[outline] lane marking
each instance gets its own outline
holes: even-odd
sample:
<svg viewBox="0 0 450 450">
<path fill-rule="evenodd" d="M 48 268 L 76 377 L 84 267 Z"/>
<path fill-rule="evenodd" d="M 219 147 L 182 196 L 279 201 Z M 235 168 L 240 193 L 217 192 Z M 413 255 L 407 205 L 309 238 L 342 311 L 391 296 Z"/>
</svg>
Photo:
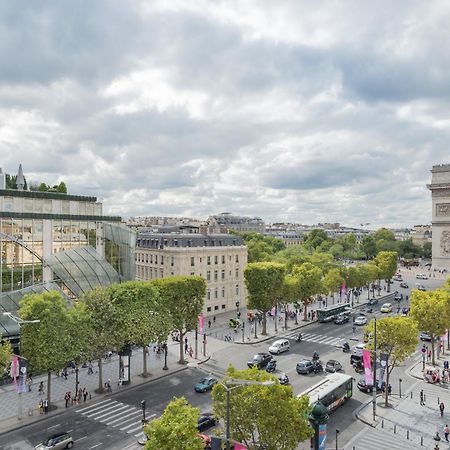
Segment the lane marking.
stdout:
<svg viewBox="0 0 450 450">
<path fill-rule="evenodd" d="M 77 411 L 75 412 L 81 412 L 83 411 L 91 408 L 101 404 L 104 403 L 112 401 L 108 399 L 109 400 L 105 400 L 100 402 L 93 405 L 91 405 L 87 407 L 75 410 Z"/>
<path fill-rule="evenodd" d="M 101 422 L 104 422 L 108 424 L 110 420 L 116 417 L 122 416 L 125 414 L 130 414 L 134 411 L 136 411 L 135 408 L 128 405 L 125 405 L 120 412 L 117 410 L 112 413 L 110 413 L 104 417 L 100 419 L 97 419 Z"/>
<path fill-rule="evenodd" d="M 110 425 L 114 424 L 123 420 L 123 417 L 119 417 L 119 418 L 109 422 L 104 422 L 107 424 L 105 425 Z M 130 416 L 138 414 L 141 414 L 141 411 L 137 411 L 127 414 Z"/>
</svg>

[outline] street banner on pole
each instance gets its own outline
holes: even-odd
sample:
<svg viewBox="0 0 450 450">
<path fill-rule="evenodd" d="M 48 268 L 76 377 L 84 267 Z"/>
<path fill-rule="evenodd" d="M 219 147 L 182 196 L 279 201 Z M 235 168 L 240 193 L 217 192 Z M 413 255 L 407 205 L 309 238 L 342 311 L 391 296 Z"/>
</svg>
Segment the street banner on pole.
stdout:
<svg viewBox="0 0 450 450">
<path fill-rule="evenodd" d="M 198 316 L 199 326 L 199 331 L 202 336 L 203 333 L 204 326 L 205 320 L 205 318 L 203 314 L 201 314 Z"/>
<path fill-rule="evenodd" d="M 382 383 L 384 380 L 385 373 L 387 368 L 388 360 L 388 354 L 384 353 L 381 353 L 380 358 L 380 372 L 378 381 L 378 385 L 381 389 L 382 385 Z M 376 362 L 374 361 L 375 366 L 376 366 Z"/>
<path fill-rule="evenodd" d="M 240 443 L 235 442 L 234 445 L 234 450 L 247 450 L 247 447 L 244 445 Z"/>
<path fill-rule="evenodd" d="M 318 450 L 326 450 L 326 443 L 327 429 L 327 425 L 325 424 L 319 424 L 318 429 Z"/>
<path fill-rule="evenodd" d="M 16 355 L 14 355 L 12 359 L 11 368 L 11 378 L 13 379 L 13 383 L 18 393 L 17 386 L 17 379 L 19 375 L 19 357 Z"/>
<path fill-rule="evenodd" d="M 365 379 L 366 385 L 372 386 L 373 384 L 373 379 L 374 379 L 372 370 L 371 365 L 371 352 L 368 350 L 363 350 L 363 363 L 365 375 Z"/>
<path fill-rule="evenodd" d="M 18 383 L 16 387 L 17 392 L 20 393 L 26 393 L 27 391 L 26 381 L 27 379 L 27 360 L 23 358 L 20 358 L 19 363 L 19 374 Z"/>
</svg>

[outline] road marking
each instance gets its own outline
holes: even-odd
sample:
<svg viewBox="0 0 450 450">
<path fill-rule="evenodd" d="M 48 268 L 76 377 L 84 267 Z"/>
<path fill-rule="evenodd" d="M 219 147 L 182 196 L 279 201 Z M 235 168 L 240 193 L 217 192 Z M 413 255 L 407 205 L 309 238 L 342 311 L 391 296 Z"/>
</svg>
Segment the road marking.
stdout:
<svg viewBox="0 0 450 450">
<path fill-rule="evenodd" d="M 120 414 L 121 418 L 120 416 L 119 418 L 109 422 L 104 422 L 107 424 L 105 425 L 110 425 L 114 424 L 123 420 L 122 414 Z M 141 414 L 141 411 L 137 410 L 136 411 L 128 413 L 128 416 L 136 415 L 137 414 Z"/>
<path fill-rule="evenodd" d="M 89 412 L 83 414 L 87 417 L 94 418 L 98 418 L 102 417 L 102 413 L 103 414 L 110 410 L 117 410 L 117 408 L 119 404 L 115 404 L 111 405 L 108 405 L 106 408 L 102 409 L 99 410 L 93 413 Z"/>
<path fill-rule="evenodd" d="M 49 430 L 53 428 L 61 426 L 59 425 L 61 424 L 58 424 L 51 426 L 47 428 Z"/>
<path fill-rule="evenodd" d="M 112 401 L 108 399 L 90 406 L 84 408 L 78 409 L 77 408 L 76 412 L 81 413 L 81 412 L 91 408 L 98 405 Z"/>
<path fill-rule="evenodd" d="M 120 428 L 120 431 L 123 431 L 128 429 L 132 427 L 135 427 L 132 431 L 131 429 L 130 432 L 136 431 L 136 425 L 136 424 L 140 424 L 138 425 L 142 426 L 142 423 L 140 419 L 139 421 L 135 422 L 132 423 L 124 427 Z"/>
<path fill-rule="evenodd" d="M 99 446 L 103 444 L 101 443 L 99 443 L 93 446 L 89 447 L 89 450 L 90 450 Z"/>
<path fill-rule="evenodd" d="M 140 429 L 142 430 L 143 426 L 141 422 L 140 425 L 134 428 L 127 431 L 127 433 L 131 434 Z"/>
<path fill-rule="evenodd" d="M 134 416 L 136 417 L 132 417 L 124 418 L 121 423 L 119 423 L 115 425 L 112 426 L 114 427 L 119 427 L 131 421 L 136 421 L 133 423 L 137 423 L 136 420 L 138 416 Z"/>
<path fill-rule="evenodd" d="M 77 438 L 76 442 L 78 443 L 80 440 L 88 438 L 86 437 L 88 436 L 83 436 L 79 438 Z"/>
<path fill-rule="evenodd" d="M 132 410 L 136 408 L 132 407 L 128 406 L 130 405 L 124 405 L 120 407 L 101 416 L 95 417 L 95 420 L 99 420 L 101 422 L 105 421 L 122 414 Z"/>
</svg>

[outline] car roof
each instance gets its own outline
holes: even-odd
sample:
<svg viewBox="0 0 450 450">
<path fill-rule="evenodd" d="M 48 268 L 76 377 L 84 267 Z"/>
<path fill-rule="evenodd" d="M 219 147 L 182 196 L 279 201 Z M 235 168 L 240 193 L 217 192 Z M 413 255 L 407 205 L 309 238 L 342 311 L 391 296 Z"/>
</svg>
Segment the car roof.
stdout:
<svg viewBox="0 0 450 450">
<path fill-rule="evenodd" d="M 311 363 L 311 360 L 305 359 L 303 359 L 299 361 L 299 364 L 304 363 Z"/>
<path fill-rule="evenodd" d="M 283 343 L 287 341 L 288 342 L 290 342 L 286 339 L 281 339 L 274 341 L 272 345 Z"/>
<path fill-rule="evenodd" d="M 381 306 L 391 306 L 392 304 L 388 302 L 386 303 L 385 303 Z"/>
</svg>

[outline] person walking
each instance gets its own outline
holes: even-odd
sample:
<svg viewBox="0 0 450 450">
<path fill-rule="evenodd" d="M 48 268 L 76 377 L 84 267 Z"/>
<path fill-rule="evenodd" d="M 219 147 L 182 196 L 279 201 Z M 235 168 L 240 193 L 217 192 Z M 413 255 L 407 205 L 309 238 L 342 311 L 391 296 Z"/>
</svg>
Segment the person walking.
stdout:
<svg viewBox="0 0 450 450">
<path fill-rule="evenodd" d="M 40 400 L 38 406 L 39 414 L 42 415 L 44 411 L 44 405 L 42 400 Z"/>
<path fill-rule="evenodd" d="M 425 402 L 423 388 L 420 392 L 420 406 L 425 406 Z"/>
<path fill-rule="evenodd" d="M 447 442 L 449 442 L 449 439 L 448 438 L 450 433 L 450 429 L 448 425 L 449 424 L 446 424 L 443 430 L 444 434 L 444 436 Z"/>
<path fill-rule="evenodd" d="M 392 388 L 391 384 L 388 384 L 388 395 L 390 396 L 392 393 Z"/>
<path fill-rule="evenodd" d="M 90 375 L 94 373 L 93 368 L 93 366 L 91 362 L 89 362 L 87 374 Z"/>
<path fill-rule="evenodd" d="M 185 346 L 184 344 L 185 354 L 188 354 L 189 348 L 188 342 L 188 338 L 186 336 L 184 340 Z"/>
<path fill-rule="evenodd" d="M 217 322 L 216 321 L 216 317 L 214 315 L 213 317 L 213 323 Z"/>
<path fill-rule="evenodd" d="M 28 392 L 31 392 L 32 388 L 31 390 L 32 384 L 32 380 L 30 376 L 27 380 Z"/>
<path fill-rule="evenodd" d="M 211 320 L 208 320 L 208 328 L 211 328 Z"/>
<path fill-rule="evenodd" d="M 84 386 L 83 391 L 83 400 L 85 403 L 88 395 L 88 392 Z"/>
<path fill-rule="evenodd" d="M 39 395 L 43 395 L 44 391 L 44 385 L 42 380 L 39 385 L 38 391 L 39 393 Z"/>
<path fill-rule="evenodd" d="M 439 405 L 439 408 L 441 417 L 443 417 L 445 406 L 443 402 L 442 401 Z"/>
<path fill-rule="evenodd" d="M 44 413 L 47 414 L 49 410 L 49 404 L 48 399 L 45 399 L 44 402 Z"/>
</svg>

